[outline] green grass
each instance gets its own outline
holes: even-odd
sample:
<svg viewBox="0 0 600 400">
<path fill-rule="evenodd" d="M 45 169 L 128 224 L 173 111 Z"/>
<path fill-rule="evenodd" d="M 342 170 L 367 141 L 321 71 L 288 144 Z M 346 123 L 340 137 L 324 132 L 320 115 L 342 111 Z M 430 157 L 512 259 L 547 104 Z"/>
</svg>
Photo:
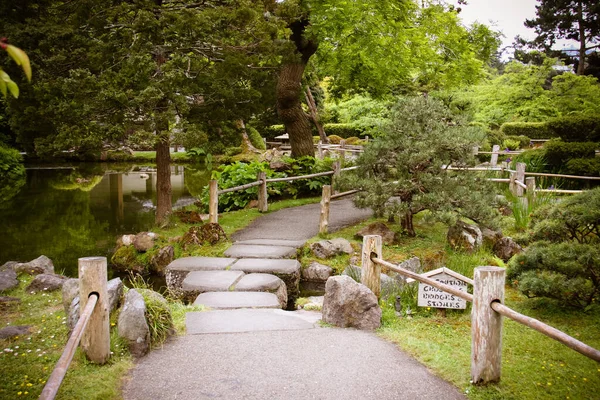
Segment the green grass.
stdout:
<svg viewBox="0 0 600 400">
<path fill-rule="evenodd" d="M 45 384 L 61 354 L 67 341 L 66 317 L 63 310 L 60 291 L 50 292 L 28 293 L 24 289 L 31 281 L 32 277 L 21 275 L 19 287 L 2 294 L 21 298 L 21 303 L 0 309 L 0 326 L 31 325 L 29 334 L 9 339 L 0 340 L 0 399 L 38 398 Z M 58 393 L 57 399 L 115 399 L 120 397 L 120 387 L 122 377 L 132 365 L 131 357 L 125 345 L 116 335 L 115 316 L 111 317 L 111 347 L 112 355 L 107 365 L 99 366 L 88 362 L 81 350 L 77 350 L 67 374 Z"/>
<path fill-rule="evenodd" d="M 135 151 L 131 161 L 137 161 L 156 162 L 156 151 Z M 191 158 L 184 152 L 174 152 L 170 153 L 171 160 L 175 162 L 192 162 Z"/>
</svg>

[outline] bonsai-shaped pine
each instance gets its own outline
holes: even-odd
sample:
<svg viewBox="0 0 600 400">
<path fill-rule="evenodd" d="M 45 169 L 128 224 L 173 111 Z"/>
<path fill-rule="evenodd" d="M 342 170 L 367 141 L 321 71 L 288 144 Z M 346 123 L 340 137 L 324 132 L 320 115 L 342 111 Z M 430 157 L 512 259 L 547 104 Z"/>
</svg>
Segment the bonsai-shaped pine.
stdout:
<svg viewBox="0 0 600 400">
<path fill-rule="evenodd" d="M 383 130 L 383 135 L 371 143 L 359 158 L 357 173 L 344 176 L 340 182 L 342 189 L 360 188 L 364 190 L 355 197 L 356 206 L 372 208 L 377 216 L 399 216 L 401 224 L 407 235 L 415 236 L 413 216 L 421 211 L 428 210 L 431 216 L 452 224 L 457 218 L 466 217 L 488 226 L 492 226 L 497 213 L 493 208 L 495 197 L 486 180 L 472 172 L 447 170 L 448 166 L 466 166 L 474 163 L 472 148 L 483 135 L 479 128 L 467 126 L 437 100 L 425 97 L 414 97 L 400 100 L 393 109 L 390 122 Z"/>
<path fill-rule="evenodd" d="M 564 305 L 578 307 L 587 307 L 600 299 L 600 187 L 566 199 L 556 204 L 550 205 L 539 210 L 532 215 L 530 236 L 534 242 L 521 254 L 511 259 L 509 263 L 508 276 L 512 283 L 528 297 L 544 297 L 558 300 Z"/>
</svg>

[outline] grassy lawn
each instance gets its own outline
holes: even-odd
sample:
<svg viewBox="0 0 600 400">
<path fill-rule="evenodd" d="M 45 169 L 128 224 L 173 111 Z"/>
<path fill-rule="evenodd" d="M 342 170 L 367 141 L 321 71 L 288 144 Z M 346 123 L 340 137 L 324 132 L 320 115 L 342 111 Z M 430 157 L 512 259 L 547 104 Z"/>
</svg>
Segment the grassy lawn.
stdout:
<svg viewBox="0 0 600 400">
<path fill-rule="evenodd" d="M 471 399 L 587 399 L 600 398 L 600 365 L 561 344 L 511 320 L 505 319 L 503 335 L 503 366 L 501 382 L 487 387 L 474 386 L 470 384 L 470 354 L 471 338 L 470 306 L 464 311 L 448 310 L 445 318 L 435 311 L 416 307 L 414 301 L 412 318 L 397 318 L 393 308 L 393 300 L 389 303 L 382 301 L 384 316 L 379 334 L 409 353 L 437 374 L 455 385 Z M 446 247 L 445 238 L 447 228 L 440 224 L 425 224 L 420 217 L 416 222 L 417 238 L 403 237 L 398 244 L 383 247 L 384 259 L 398 262 L 413 256 L 421 257 L 425 270 L 446 266 L 471 278 L 474 267 L 485 265 L 504 265 L 501 261 L 485 250 L 472 254 L 456 252 Z M 596 348 L 600 348 L 600 308 L 596 307 L 586 312 L 558 307 L 552 302 L 539 299 L 529 299 L 507 286 L 506 304 L 519 312 L 547 323 Z M 328 236 L 349 238 L 357 250 L 360 242 L 353 237 L 356 230 L 376 220 L 371 220 L 354 227 L 348 228 Z M 339 271 L 343 266 L 334 261 L 331 265 Z M 338 263 L 345 264 L 347 258 Z"/>
</svg>

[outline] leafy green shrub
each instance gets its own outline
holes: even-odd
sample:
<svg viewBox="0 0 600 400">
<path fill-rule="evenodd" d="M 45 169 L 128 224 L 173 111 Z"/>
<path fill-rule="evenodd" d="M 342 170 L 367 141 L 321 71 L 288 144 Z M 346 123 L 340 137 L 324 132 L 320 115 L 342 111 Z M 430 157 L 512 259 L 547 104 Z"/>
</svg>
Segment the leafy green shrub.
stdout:
<svg viewBox="0 0 600 400">
<path fill-rule="evenodd" d="M 567 173 L 576 175 L 585 176 L 600 176 L 600 158 L 597 157 L 593 158 L 578 158 L 572 159 L 567 162 L 565 167 Z"/>
<path fill-rule="evenodd" d="M 518 150 L 520 147 L 520 141 L 507 138 L 503 141 L 502 146 L 503 148 L 511 150 Z"/>
<path fill-rule="evenodd" d="M 250 126 L 247 126 L 247 130 L 248 136 L 250 141 L 254 147 L 260 150 L 266 150 L 266 145 L 263 139 L 258 131 L 254 128 Z"/>
<path fill-rule="evenodd" d="M 359 145 L 363 144 L 363 142 L 360 138 L 356 137 L 350 137 L 346 139 L 346 144 L 351 145 Z"/>
<path fill-rule="evenodd" d="M 572 142 L 570 143 L 559 140 L 552 140 L 545 143 L 543 147 L 545 151 L 545 158 L 550 165 L 560 167 L 567 163 L 570 159 L 579 158 L 591 158 L 595 157 L 595 151 L 598 146 L 596 143 L 588 142 Z"/>
<path fill-rule="evenodd" d="M 225 149 L 224 154 L 224 155 L 229 156 L 234 156 L 239 154 L 242 153 L 242 148 L 240 147 L 229 147 Z"/>
<path fill-rule="evenodd" d="M 509 122 L 502 124 L 501 129 L 502 133 L 507 136 L 523 136 L 534 139 L 547 139 L 559 136 L 551 130 L 550 130 L 546 122 Z"/>
<path fill-rule="evenodd" d="M 323 128 L 328 136 L 334 135 L 343 138 L 348 138 L 354 136 L 360 136 L 362 132 L 354 126 L 350 124 L 346 123 L 330 123 L 328 124 L 324 124 Z"/>
<path fill-rule="evenodd" d="M 489 130 L 486 135 L 487 139 L 492 146 L 495 145 L 502 145 L 502 142 L 505 140 L 506 136 L 501 130 Z"/>
<path fill-rule="evenodd" d="M 16 195 L 25 183 L 25 178 L 26 176 L 25 169 L 22 163 L 22 156 L 17 150 L 10 148 L 0 146 L 0 204 L 4 203 Z"/>
<path fill-rule="evenodd" d="M 574 196 L 552 205 L 541 208 L 532 214 L 530 238 L 535 242 L 523 253 L 510 260 L 508 274 L 514 285 L 528 297 L 546 297 L 558 300 L 566 305 L 584 307 L 598 300 L 600 291 L 600 221 L 600 187 Z"/>
<path fill-rule="evenodd" d="M 560 137 L 563 141 L 572 142 L 600 142 L 600 117 L 596 116 L 575 116 L 573 117 L 565 117 L 553 119 L 547 122 L 548 129 L 553 133 L 554 137 Z"/>
<path fill-rule="evenodd" d="M 515 164 L 518 162 L 525 163 L 527 166 L 527 172 L 547 172 L 547 163 L 545 155 L 546 154 L 544 149 L 538 148 L 540 149 L 533 149 L 527 150 L 520 154 L 515 155 L 513 160 Z M 515 168 L 515 165 L 512 166 Z"/>
<path fill-rule="evenodd" d="M 335 135 L 329 135 L 328 138 L 331 144 L 340 144 L 341 140 L 343 140 L 343 138 L 339 136 Z"/>
<path fill-rule="evenodd" d="M 522 136 L 514 136 L 510 135 L 512 136 L 507 136 L 506 135 L 505 140 L 509 140 L 518 142 L 518 148 L 524 148 L 529 146 L 531 142 L 530 138 L 526 136 L 520 135 Z"/>
</svg>

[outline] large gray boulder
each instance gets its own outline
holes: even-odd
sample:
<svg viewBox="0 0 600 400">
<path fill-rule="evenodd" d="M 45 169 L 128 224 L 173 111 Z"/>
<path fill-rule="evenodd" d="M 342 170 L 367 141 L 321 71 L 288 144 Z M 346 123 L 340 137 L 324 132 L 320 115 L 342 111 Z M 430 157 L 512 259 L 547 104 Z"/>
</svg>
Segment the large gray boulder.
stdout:
<svg viewBox="0 0 600 400">
<path fill-rule="evenodd" d="M 18 286 L 19 282 L 17 278 L 17 273 L 12 269 L 7 269 L 0 272 L 0 291 L 9 290 Z"/>
<path fill-rule="evenodd" d="M 135 249 L 139 252 L 145 252 L 149 250 L 154 246 L 154 242 L 157 237 L 156 233 L 150 232 L 141 232 L 136 234 L 133 240 L 133 245 Z"/>
<path fill-rule="evenodd" d="M 391 244 L 395 242 L 396 238 L 396 233 L 389 228 L 385 223 L 381 222 L 376 222 L 367 226 L 360 230 L 355 234 L 355 238 L 361 239 L 365 236 L 370 235 L 378 235 L 382 237 L 382 242 L 386 244 Z"/>
<path fill-rule="evenodd" d="M 503 237 L 501 232 L 497 231 L 484 227 L 482 228 L 481 228 L 483 244 L 486 248 L 492 249 L 501 238 Z"/>
<path fill-rule="evenodd" d="M 63 284 L 62 297 L 63 306 L 65 309 L 65 314 L 68 316 L 67 321 L 69 331 L 72 331 L 79 318 L 80 313 L 79 284 L 79 279 L 70 278 Z M 123 296 L 124 285 L 120 278 L 115 278 L 107 282 L 107 289 L 109 301 L 109 313 L 111 313 L 119 307 Z"/>
<path fill-rule="evenodd" d="M 54 291 L 62 288 L 63 284 L 67 279 L 65 276 L 54 274 L 47 273 L 43 273 L 36 276 L 27 287 L 26 290 L 28 292 L 50 291 Z"/>
<path fill-rule="evenodd" d="M 145 317 L 146 305 L 142 296 L 137 290 L 131 289 L 126 293 L 124 304 L 119 315 L 118 324 L 118 332 L 119 336 L 127 340 L 130 353 L 135 357 L 140 357 L 145 355 L 149 351 L 150 345 L 150 331 Z"/>
<path fill-rule="evenodd" d="M 306 281 L 317 282 L 326 282 L 328 278 L 332 276 L 333 271 L 331 267 L 321 264 L 317 262 L 311 262 L 308 267 L 301 271 L 301 275 L 302 279 Z"/>
<path fill-rule="evenodd" d="M 475 225 L 471 225 L 461 221 L 457 221 L 457 223 L 449 228 L 447 235 L 448 244 L 455 250 L 461 250 L 469 252 L 475 252 L 482 244 L 483 239 L 481 230 Z"/>
<path fill-rule="evenodd" d="M 13 267 L 17 273 L 24 273 L 32 275 L 43 274 L 54 274 L 54 266 L 52 260 L 42 254 L 41 256 L 37 258 L 26 263 L 18 263 Z"/>
<path fill-rule="evenodd" d="M 0 267 L 0 271 L 13 270 L 14 270 L 16 265 L 20 263 L 16 261 L 8 261 L 1 266 Z"/>
<path fill-rule="evenodd" d="M 352 327 L 363 330 L 373 330 L 378 328 L 381 323 L 381 310 L 378 304 L 377 297 L 365 286 L 356 282 L 351 278 L 347 276 L 335 276 L 328 279 L 326 287 L 322 312 L 324 322 L 340 327 Z"/>
<path fill-rule="evenodd" d="M 337 238 L 330 240 L 322 240 L 318 242 L 312 243 L 310 246 L 311 250 L 316 257 L 324 259 L 336 256 L 344 253 L 348 254 L 352 254 L 353 252 L 352 246 L 348 240 L 341 238 Z"/>
<path fill-rule="evenodd" d="M 515 242 L 514 242 L 512 238 L 508 237 L 503 237 L 497 241 L 493 247 L 493 253 L 504 261 L 508 261 L 511 257 L 522 252 L 523 250 L 521 246 Z"/>
</svg>

